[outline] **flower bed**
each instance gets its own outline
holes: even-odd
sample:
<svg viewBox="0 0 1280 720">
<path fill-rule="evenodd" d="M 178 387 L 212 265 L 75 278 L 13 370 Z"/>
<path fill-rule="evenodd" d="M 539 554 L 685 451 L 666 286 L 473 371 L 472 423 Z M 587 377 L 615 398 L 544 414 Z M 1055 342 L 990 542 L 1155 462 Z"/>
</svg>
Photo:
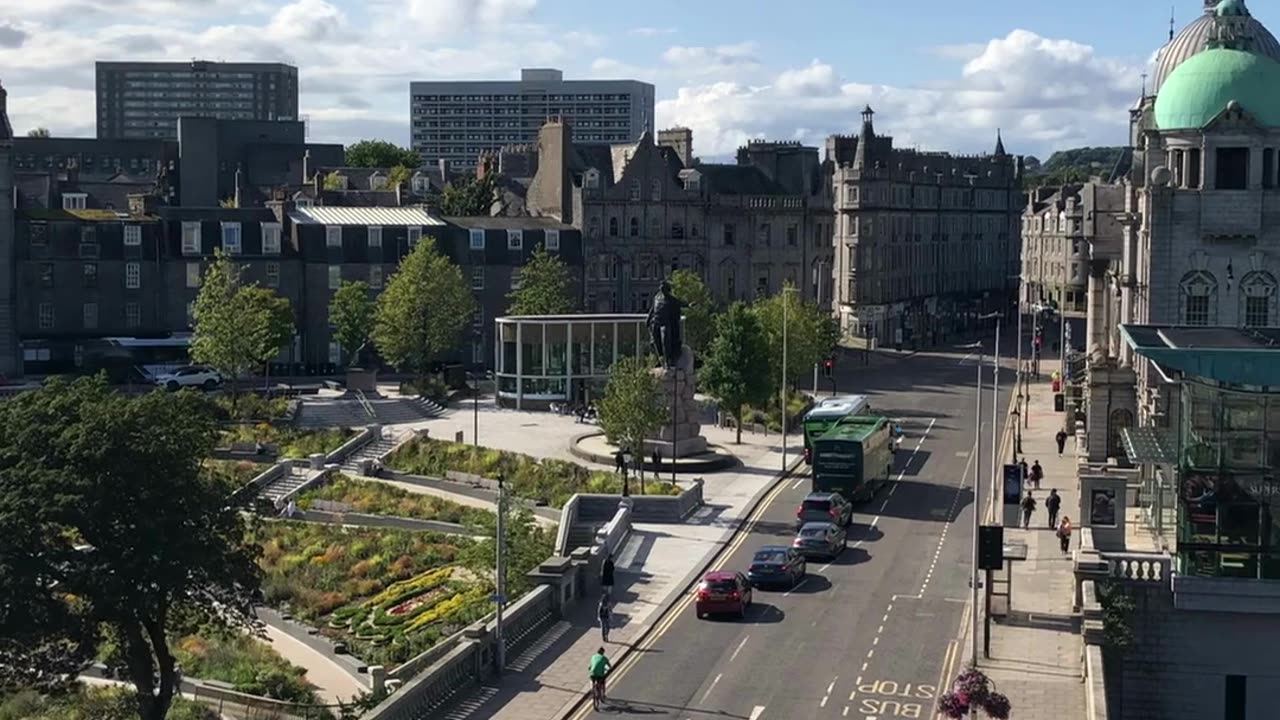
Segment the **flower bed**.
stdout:
<svg viewBox="0 0 1280 720">
<path fill-rule="evenodd" d="M 186 677 L 230 683 L 236 691 L 298 703 L 319 704 L 314 686 L 307 682 L 305 669 L 291 664 L 277 653 L 271 646 L 251 636 L 234 633 L 187 635 L 173 643 L 173 651 Z"/>
<path fill-rule="evenodd" d="M 326 501 L 344 503 L 352 506 L 354 512 L 376 515 L 384 515 L 454 523 L 477 529 L 492 529 L 495 524 L 495 514 L 487 510 L 465 506 L 439 497 L 409 492 L 401 488 L 379 482 L 356 480 L 344 475 L 337 475 L 334 479 L 323 485 L 304 492 L 298 499 L 298 506 L 304 509 L 310 509 L 315 501 Z"/>
<path fill-rule="evenodd" d="M 0 719 L 29 720 L 115 720 L 137 716 L 137 704 L 131 689 L 80 685 L 63 694 L 54 696 L 44 695 L 34 690 L 21 690 L 7 695 L 0 700 Z M 166 720 L 219 720 L 219 715 L 212 709 L 198 702 L 176 697 L 166 716 Z"/>
<path fill-rule="evenodd" d="M 621 477 L 615 473 L 590 469 L 572 462 L 554 459 L 540 459 L 518 453 L 426 438 L 417 438 L 401 446 L 387 460 L 387 466 L 410 473 L 443 478 L 448 471 L 467 473 L 494 479 L 501 473 L 507 479 L 507 488 L 516 496 L 559 508 L 575 493 L 618 494 L 622 488 Z M 678 495 L 681 489 L 668 481 L 645 481 L 644 492 L 650 495 Z M 638 491 L 639 483 L 632 482 L 633 491 Z"/>
<path fill-rule="evenodd" d="M 335 428 L 302 430 L 291 427 L 275 425 L 267 423 L 233 425 L 224 431 L 220 445 L 224 446 L 234 443 L 260 443 L 278 446 L 281 457 L 296 458 L 303 458 L 316 453 L 326 454 L 338 448 L 355 434 L 355 430 L 348 428 Z"/>
</svg>

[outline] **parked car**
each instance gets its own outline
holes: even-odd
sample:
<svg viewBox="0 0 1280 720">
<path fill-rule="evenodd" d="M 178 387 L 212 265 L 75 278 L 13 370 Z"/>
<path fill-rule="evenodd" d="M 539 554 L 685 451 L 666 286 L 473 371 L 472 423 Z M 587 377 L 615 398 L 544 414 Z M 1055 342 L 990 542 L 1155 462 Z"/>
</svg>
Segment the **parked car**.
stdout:
<svg viewBox="0 0 1280 720">
<path fill-rule="evenodd" d="M 155 383 L 170 390 L 175 390 L 186 387 L 198 387 L 207 391 L 215 389 L 222 384 L 223 379 L 218 372 L 208 367 L 191 365 L 179 368 L 171 372 L 156 376 Z"/>
<path fill-rule="evenodd" d="M 851 523 L 852 509 L 852 504 L 837 492 L 813 492 L 806 496 L 797 509 L 796 518 L 796 528 L 798 529 L 808 522 L 832 522 L 846 527 Z"/>
<path fill-rule="evenodd" d="M 755 587 L 770 585 L 787 585 L 794 587 L 805 578 L 807 570 L 807 563 L 805 557 L 796 548 L 784 546 L 763 546 L 756 551 L 747 573 L 748 581 Z"/>
<path fill-rule="evenodd" d="M 752 588 L 746 577 L 741 572 L 721 571 L 713 571 L 706 574 L 698 587 L 695 603 L 696 614 L 698 618 L 717 613 L 732 613 L 743 619 L 752 601 Z"/>
<path fill-rule="evenodd" d="M 834 560 L 847 546 L 847 532 L 844 526 L 831 522 L 810 522 L 802 526 L 798 532 L 793 542 L 793 547 L 800 553 L 808 557 L 822 557 Z"/>
</svg>

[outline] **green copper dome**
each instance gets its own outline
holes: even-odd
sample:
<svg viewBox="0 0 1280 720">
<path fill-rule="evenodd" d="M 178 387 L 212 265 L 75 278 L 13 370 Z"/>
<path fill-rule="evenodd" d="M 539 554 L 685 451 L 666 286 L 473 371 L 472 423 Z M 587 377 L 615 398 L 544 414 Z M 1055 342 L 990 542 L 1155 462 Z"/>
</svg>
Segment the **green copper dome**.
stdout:
<svg viewBox="0 0 1280 720">
<path fill-rule="evenodd" d="M 1194 55 L 1177 67 L 1160 88 L 1155 103 L 1156 126 L 1161 130 L 1198 129 L 1205 126 L 1234 100 L 1264 127 L 1280 127 L 1280 64 L 1263 56 L 1240 50 L 1212 47 Z"/>
<path fill-rule="evenodd" d="M 1222 0 L 1215 6 L 1215 11 L 1218 17 L 1240 17 L 1249 16 L 1249 13 L 1242 0 Z"/>
</svg>

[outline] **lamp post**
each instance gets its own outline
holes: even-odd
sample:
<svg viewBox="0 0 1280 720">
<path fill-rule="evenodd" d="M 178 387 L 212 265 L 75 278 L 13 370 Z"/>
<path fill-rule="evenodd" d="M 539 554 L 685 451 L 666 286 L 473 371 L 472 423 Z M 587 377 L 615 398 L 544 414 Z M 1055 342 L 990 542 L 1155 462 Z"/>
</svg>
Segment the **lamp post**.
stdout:
<svg viewBox="0 0 1280 720">
<path fill-rule="evenodd" d="M 498 500 L 496 526 L 496 558 L 495 593 L 494 600 L 496 604 L 495 627 L 495 654 L 497 671 L 501 673 L 505 666 L 505 642 L 503 634 L 504 609 L 506 599 L 504 595 L 506 574 L 505 519 L 505 476 L 500 472 L 497 476 L 498 490 Z"/>
<path fill-rule="evenodd" d="M 1018 460 L 1018 456 L 1023 452 L 1022 445 L 1022 438 L 1020 418 L 1020 408 L 1023 397 L 1019 391 L 1014 409 L 1012 412 L 1013 417 L 1014 435 L 1015 440 L 1012 455 L 1011 462 L 1016 464 Z"/>
<path fill-rule="evenodd" d="M 629 492 L 628 469 L 632 460 L 632 454 L 629 449 L 625 449 L 621 452 L 623 453 L 622 476 L 623 481 L 622 494 L 623 497 L 629 497 L 630 493 Z"/>
<path fill-rule="evenodd" d="M 788 311 L 788 293 L 798 291 L 793 285 L 785 285 L 782 293 L 783 309 L 782 356 L 782 372 L 780 398 L 782 459 L 782 471 L 786 473 L 787 463 L 787 370 L 788 346 L 787 333 Z"/>
<path fill-rule="evenodd" d="M 971 613 L 972 663 L 976 666 L 978 659 L 978 639 L 979 612 L 978 589 L 979 582 L 978 561 L 978 543 L 981 508 L 980 498 L 981 458 L 981 439 L 980 435 L 982 412 L 982 366 L 983 354 L 981 341 L 962 347 L 976 349 L 978 357 L 977 372 L 975 420 L 975 432 L 973 446 L 975 464 L 972 533 L 970 593 Z"/>
</svg>

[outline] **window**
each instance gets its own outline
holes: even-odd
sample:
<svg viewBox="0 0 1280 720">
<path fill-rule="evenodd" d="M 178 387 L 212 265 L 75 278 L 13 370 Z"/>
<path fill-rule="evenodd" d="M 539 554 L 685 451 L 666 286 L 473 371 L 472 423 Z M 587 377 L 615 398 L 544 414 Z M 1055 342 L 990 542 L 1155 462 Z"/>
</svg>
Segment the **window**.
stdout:
<svg viewBox="0 0 1280 720">
<path fill-rule="evenodd" d="M 473 328 L 478 331 L 483 329 L 484 319 L 483 307 L 478 305 L 474 314 L 473 321 Z"/>
<path fill-rule="evenodd" d="M 408 244 L 410 248 L 414 248 L 421 239 L 422 233 L 422 227 L 407 227 L 407 234 Z"/>
<path fill-rule="evenodd" d="M 96 329 L 98 326 L 98 303 L 84 303 L 82 312 L 83 326 L 84 329 Z"/>
<path fill-rule="evenodd" d="M 40 267 L 40 282 L 42 287 L 51 288 L 54 286 L 54 265 L 51 263 L 42 263 Z"/>
<path fill-rule="evenodd" d="M 222 246 L 223 251 L 229 254 L 236 255 L 241 254 L 241 225 L 237 222 L 221 222 Z"/>
<path fill-rule="evenodd" d="M 82 210 L 86 208 L 86 203 L 87 195 L 84 193 L 62 193 L 62 208 L 65 210 Z"/>
<path fill-rule="evenodd" d="M 787 245 L 793 247 L 798 245 L 798 226 L 794 225 L 788 225 L 786 229 L 786 241 Z"/>
<path fill-rule="evenodd" d="M 846 187 L 846 201 L 849 203 L 857 203 L 859 194 L 858 192 L 858 188 L 854 186 Z"/>
<path fill-rule="evenodd" d="M 675 239 L 682 239 L 684 236 L 684 225 L 679 221 L 677 220 L 672 223 L 671 232 L 671 237 Z"/>
<path fill-rule="evenodd" d="M 588 236 L 593 239 L 599 238 L 600 234 L 600 223 L 599 218 L 594 216 L 588 219 Z"/>
<path fill-rule="evenodd" d="M 382 226 L 369 226 L 367 229 L 367 246 L 370 248 L 382 248 Z"/>
<path fill-rule="evenodd" d="M 471 288 L 474 290 L 479 290 L 484 288 L 485 282 L 485 271 L 483 267 L 474 267 L 471 272 Z"/>
<path fill-rule="evenodd" d="M 381 289 L 383 286 L 383 266 L 376 264 L 369 266 L 369 278 L 368 283 L 371 289 Z"/>
<path fill-rule="evenodd" d="M 86 224 L 80 227 L 80 240 L 82 244 L 95 244 L 97 241 L 96 230 L 95 226 Z"/>
<path fill-rule="evenodd" d="M 1217 286 L 1216 281 L 1212 275 L 1206 271 L 1195 271 L 1184 276 L 1181 285 L 1183 292 L 1183 317 L 1185 325 L 1203 326 L 1211 324 L 1214 314 L 1214 304 L 1217 293 Z"/>
<path fill-rule="evenodd" d="M 34 223 L 30 225 L 30 241 L 32 245 L 42 246 L 47 243 L 48 226 L 44 223 Z"/>
<path fill-rule="evenodd" d="M 328 344 L 328 360 L 330 363 L 337 364 L 341 362 L 341 346 L 339 342 L 335 341 L 330 341 Z"/>
<path fill-rule="evenodd" d="M 330 265 L 328 268 L 328 288 L 331 290 L 338 290 L 341 284 L 341 266 L 335 265 Z"/>
<path fill-rule="evenodd" d="M 725 223 L 723 231 L 723 244 L 726 246 L 732 246 L 736 245 L 736 226 L 731 223 Z"/>
<path fill-rule="evenodd" d="M 52 329 L 55 323 L 54 306 L 52 303 L 40 303 L 38 307 L 38 324 L 40 329 Z"/>
<path fill-rule="evenodd" d="M 560 251 L 560 234 L 559 230 L 545 230 L 545 249 L 549 251 Z"/>
<path fill-rule="evenodd" d="M 617 217 L 609 217 L 609 237 L 617 237 L 619 234 L 619 222 Z"/>
<path fill-rule="evenodd" d="M 261 230 L 262 254 L 279 255 L 281 251 L 281 236 L 282 228 L 280 223 L 261 223 Z"/>
<path fill-rule="evenodd" d="M 1226 147 L 1217 149 L 1215 185 L 1216 189 L 1227 189 L 1242 190 L 1248 188 L 1249 158 L 1249 147 Z"/>
<path fill-rule="evenodd" d="M 655 239 L 661 237 L 662 231 L 662 226 L 660 220 L 656 217 L 650 217 L 648 224 L 648 236 Z"/>
<path fill-rule="evenodd" d="M 639 237 L 640 233 L 640 221 L 638 217 L 631 217 L 629 223 L 629 235 L 632 237 Z"/>
<path fill-rule="evenodd" d="M 295 199 L 295 206 L 298 208 L 309 208 L 313 207 L 314 203 L 311 198 L 300 197 Z"/>
<path fill-rule="evenodd" d="M 201 284 L 201 265 L 197 262 L 188 262 L 186 265 L 186 287 L 191 288 L 198 288 Z"/>
<path fill-rule="evenodd" d="M 280 283 L 280 264 L 277 262 L 267 262 L 265 268 L 266 286 L 274 288 L 278 288 Z"/>
<path fill-rule="evenodd" d="M 480 342 L 476 342 L 471 344 L 472 350 L 472 364 L 483 364 L 485 359 L 484 345 Z"/>
<path fill-rule="evenodd" d="M 182 254 L 187 255 L 199 254 L 202 252 L 201 241 L 201 222 L 182 222 Z"/>
<path fill-rule="evenodd" d="M 1247 676 L 1237 675 L 1226 675 L 1224 686 L 1224 720 L 1246 720 L 1247 702 Z"/>
<path fill-rule="evenodd" d="M 770 244 L 771 232 L 771 223 L 761 223 L 758 228 L 757 236 L 757 240 L 759 244 L 766 246 Z"/>
<path fill-rule="evenodd" d="M 641 198 L 641 190 L 640 181 L 637 179 L 632 179 L 629 185 L 629 201 L 639 201 Z"/>
<path fill-rule="evenodd" d="M 1267 327 L 1272 325 L 1272 306 L 1276 298 L 1277 284 L 1273 274 L 1263 271 L 1246 273 L 1240 284 L 1241 312 L 1245 327 Z"/>
<path fill-rule="evenodd" d="M 82 268 L 83 286 L 87 288 L 95 288 L 98 284 L 98 267 L 96 263 L 83 263 Z"/>
<path fill-rule="evenodd" d="M 139 246 L 141 243 L 141 226 L 129 224 L 124 226 L 123 237 L 123 243 L 127 246 Z"/>
<path fill-rule="evenodd" d="M 140 310 L 140 305 L 136 302 L 127 302 L 125 305 L 125 325 L 129 328 L 135 328 L 139 327 L 141 323 Z"/>
<path fill-rule="evenodd" d="M 523 247 L 523 239 L 522 230 L 507 230 L 507 245 L 509 250 L 521 250 Z"/>
<path fill-rule="evenodd" d="M 653 179 L 651 182 L 651 193 L 650 191 L 651 200 L 656 202 L 661 200 L 661 183 L 659 179 Z"/>
<path fill-rule="evenodd" d="M 485 232 L 483 229 L 473 228 L 469 230 L 469 247 L 473 250 L 481 250 L 485 249 Z"/>
<path fill-rule="evenodd" d="M 128 262 L 125 266 L 125 287 L 128 289 L 138 289 L 140 286 L 140 263 L 134 262 Z"/>
<path fill-rule="evenodd" d="M 330 248 L 342 248 L 342 228 L 339 226 L 325 226 L 326 238 L 326 246 Z"/>
</svg>

